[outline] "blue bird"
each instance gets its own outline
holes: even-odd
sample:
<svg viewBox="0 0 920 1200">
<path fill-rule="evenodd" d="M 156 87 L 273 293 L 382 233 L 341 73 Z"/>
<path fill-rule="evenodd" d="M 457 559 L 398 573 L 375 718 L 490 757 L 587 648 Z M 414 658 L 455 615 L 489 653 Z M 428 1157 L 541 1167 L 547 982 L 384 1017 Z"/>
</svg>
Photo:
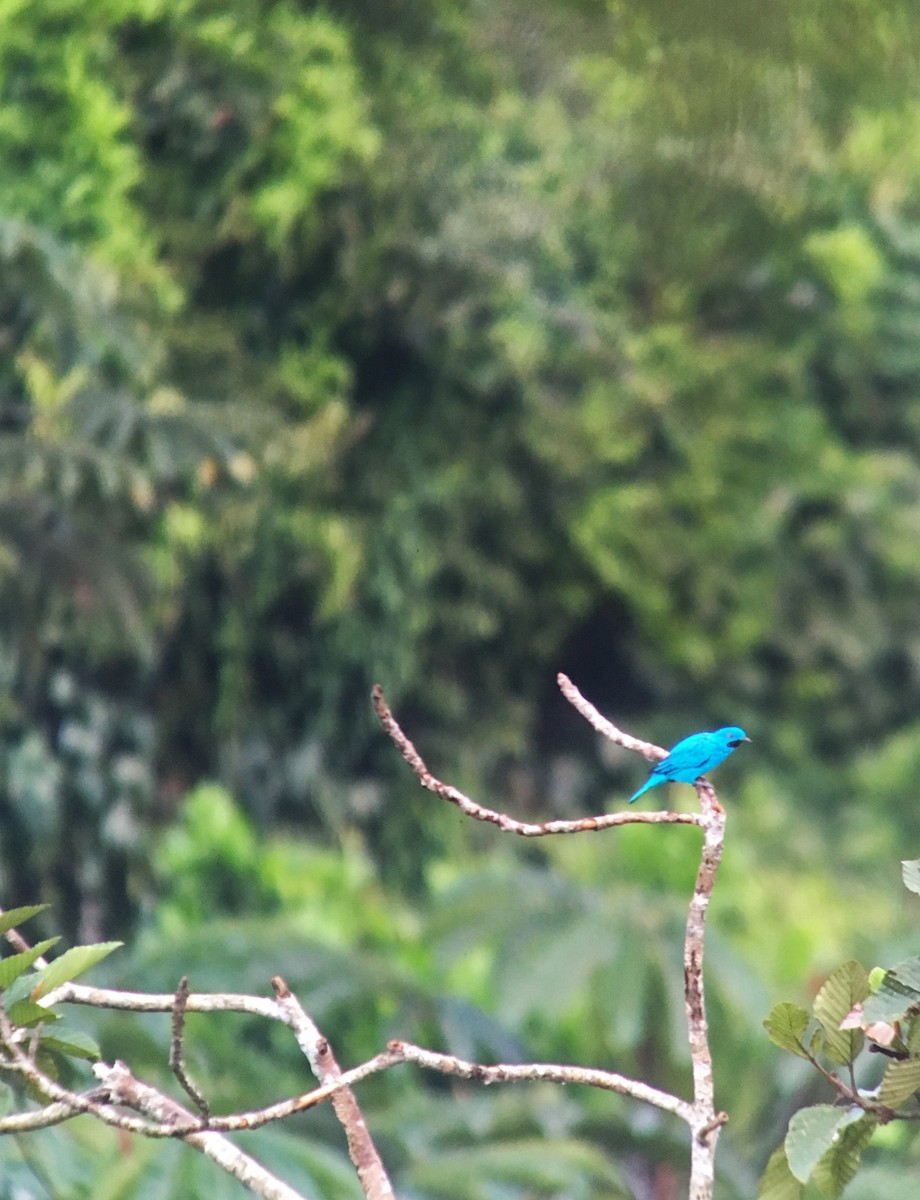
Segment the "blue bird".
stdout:
<svg viewBox="0 0 920 1200">
<path fill-rule="evenodd" d="M 678 742 L 670 751 L 667 756 L 655 765 L 648 780 L 628 801 L 632 803 L 647 790 L 668 781 L 691 783 L 723 761 L 743 742 L 751 740 L 741 728 L 729 726 L 710 732 L 700 732 L 689 736 Z"/>
</svg>

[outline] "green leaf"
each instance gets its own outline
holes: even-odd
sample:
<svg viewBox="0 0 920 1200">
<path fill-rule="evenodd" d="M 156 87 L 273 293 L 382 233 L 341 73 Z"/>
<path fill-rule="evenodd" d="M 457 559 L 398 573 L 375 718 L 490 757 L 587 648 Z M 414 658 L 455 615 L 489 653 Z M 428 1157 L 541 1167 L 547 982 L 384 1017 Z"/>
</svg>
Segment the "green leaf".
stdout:
<svg viewBox="0 0 920 1200">
<path fill-rule="evenodd" d="M 814 1001 L 814 1014 L 821 1024 L 825 1032 L 825 1052 L 832 1061 L 839 1064 L 851 1063 L 863 1046 L 864 1034 L 860 1029 L 840 1030 L 839 1025 L 857 1003 L 861 1003 L 868 994 L 868 975 L 862 965 L 855 961 L 850 961 L 835 970 L 822 987 Z"/>
<path fill-rule="evenodd" d="M 887 972 L 885 968 L 876 966 L 869 973 L 869 985 L 870 993 L 875 993 L 883 981 Z"/>
<path fill-rule="evenodd" d="M 55 1051 L 71 1057 L 93 1060 L 99 1059 L 101 1055 L 99 1048 L 95 1041 L 83 1031 L 66 1025 L 62 1022 L 54 1027 L 53 1031 L 41 1038 L 41 1046 L 43 1050 Z"/>
<path fill-rule="evenodd" d="M 18 1000 L 10 1006 L 8 1013 L 9 1019 L 15 1026 L 28 1027 L 43 1022 L 53 1022 L 61 1019 L 53 1010 L 29 1000 Z"/>
<path fill-rule="evenodd" d="M 904 961 L 887 971 L 876 991 L 863 1004 L 864 1023 L 883 1021 L 889 1022 L 903 1018 L 909 1009 L 920 1003 L 920 957 L 915 956 Z"/>
<path fill-rule="evenodd" d="M 771 1040 L 781 1048 L 803 1057 L 808 1057 L 801 1043 L 801 1039 L 810 1019 L 807 1011 L 802 1007 L 790 1002 L 781 1002 L 775 1005 L 763 1023 Z"/>
<path fill-rule="evenodd" d="M 909 890 L 920 895 L 920 859 L 915 860 L 902 860 L 902 876 L 904 884 Z"/>
<path fill-rule="evenodd" d="M 833 1144 L 817 1165 L 812 1174 L 812 1180 L 830 1200 L 837 1200 L 858 1172 L 862 1152 L 871 1140 L 877 1126 L 877 1120 L 873 1117 L 862 1113 L 840 1131 Z"/>
<path fill-rule="evenodd" d="M 803 1186 L 790 1171 L 784 1145 L 781 1144 L 772 1154 L 761 1179 L 756 1200 L 802 1200 Z"/>
<path fill-rule="evenodd" d="M 30 950 L 8 956 L 0 961 L 0 990 L 7 988 L 10 984 L 31 967 L 33 963 L 58 941 L 60 937 L 55 937 L 37 944 Z"/>
<path fill-rule="evenodd" d="M 920 1089 L 920 1058 L 910 1058 L 905 1060 L 891 1061 L 887 1067 L 880 1088 L 878 1099 L 880 1103 L 892 1108 L 896 1108 L 912 1095 Z"/>
<path fill-rule="evenodd" d="M 34 995 L 39 996 L 47 994 L 62 984 L 75 978 L 109 955 L 112 951 L 122 946 L 123 942 L 110 942 L 72 947 L 57 958 L 39 973 Z"/>
<path fill-rule="evenodd" d="M 4 934 L 13 928 L 23 923 L 37 914 L 49 908 L 49 904 L 30 905 L 4 911 L 0 916 L 0 934 Z"/>
<path fill-rule="evenodd" d="M 800 1183 L 807 1183 L 818 1163 L 839 1138 L 842 1130 L 862 1117 L 862 1110 L 838 1108 L 828 1105 L 818 1105 L 799 1110 L 791 1118 L 784 1143 L 789 1169 Z"/>
</svg>

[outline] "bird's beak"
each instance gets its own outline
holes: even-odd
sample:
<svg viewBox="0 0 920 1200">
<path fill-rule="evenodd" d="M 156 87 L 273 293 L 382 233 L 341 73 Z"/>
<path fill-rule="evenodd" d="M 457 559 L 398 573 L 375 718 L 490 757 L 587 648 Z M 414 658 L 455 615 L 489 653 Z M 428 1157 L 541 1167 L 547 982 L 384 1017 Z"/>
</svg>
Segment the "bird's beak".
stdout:
<svg viewBox="0 0 920 1200">
<path fill-rule="evenodd" d="M 741 740 L 745 742 L 751 743 L 752 739 L 748 736 L 744 736 Z"/>
</svg>

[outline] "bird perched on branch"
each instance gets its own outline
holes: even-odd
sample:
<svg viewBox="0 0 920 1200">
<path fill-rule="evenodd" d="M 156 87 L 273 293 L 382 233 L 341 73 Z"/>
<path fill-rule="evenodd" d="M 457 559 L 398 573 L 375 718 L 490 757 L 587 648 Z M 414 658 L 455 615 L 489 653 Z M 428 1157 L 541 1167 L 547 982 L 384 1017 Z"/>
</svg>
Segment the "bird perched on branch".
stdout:
<svg viewBox="0 0 920 1200">
<path fill-rule="evenodd" d="M 667 756 L 655 765 L 646 783 L 629 799 L 630 804 L 646 791 L 660 784 L 672 781 L 691 783 L 722 762 L 743 742 L 750 742 L 750 738 L 739 727 L 726 727 L 710 732 L 700 732 L 689 736 L 678 742 L 670 751 Z"/>
</svg>

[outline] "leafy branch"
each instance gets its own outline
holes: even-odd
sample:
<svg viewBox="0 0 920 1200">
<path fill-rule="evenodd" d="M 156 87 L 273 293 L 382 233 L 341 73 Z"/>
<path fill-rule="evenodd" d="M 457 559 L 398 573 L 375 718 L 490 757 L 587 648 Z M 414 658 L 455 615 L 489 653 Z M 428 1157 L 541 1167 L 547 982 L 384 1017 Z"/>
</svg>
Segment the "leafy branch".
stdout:
<svg viewBox="0 0 920 1200">
<path fill-rule="evenodd" d="M 811 1013 L 798 1004 L 784 1001 L 774 1006 L 764 1024 L 770 1038 L 779 1047 L 808 1061 L 836 1092 L 836 1104 L 812 1105 L 792 1115 L 783 1143 L 772 1153 L 758 1191 L 760 1200 L 801 1200 L 806 1184 L 813 1181 L 830 1200 L 837 1200 L 860 1169 L 861 1155 L 879 1127 L 893 1121 L 920 1121 L 920 956 L 915 956 L 888 970 L 877 968 L 869 973 L 856 960 L 844 964 L 831 974 L 816 996 Z M 871 1089 L 856 1085 L 856 1061 L 863 1051 L 889 1059 L 880 1083 Z M 920 895 L 920 859 L 902 863 L 905 886 Z M 846 1069 L 847 1080 L 830 1068 Z"/>
</svg>

